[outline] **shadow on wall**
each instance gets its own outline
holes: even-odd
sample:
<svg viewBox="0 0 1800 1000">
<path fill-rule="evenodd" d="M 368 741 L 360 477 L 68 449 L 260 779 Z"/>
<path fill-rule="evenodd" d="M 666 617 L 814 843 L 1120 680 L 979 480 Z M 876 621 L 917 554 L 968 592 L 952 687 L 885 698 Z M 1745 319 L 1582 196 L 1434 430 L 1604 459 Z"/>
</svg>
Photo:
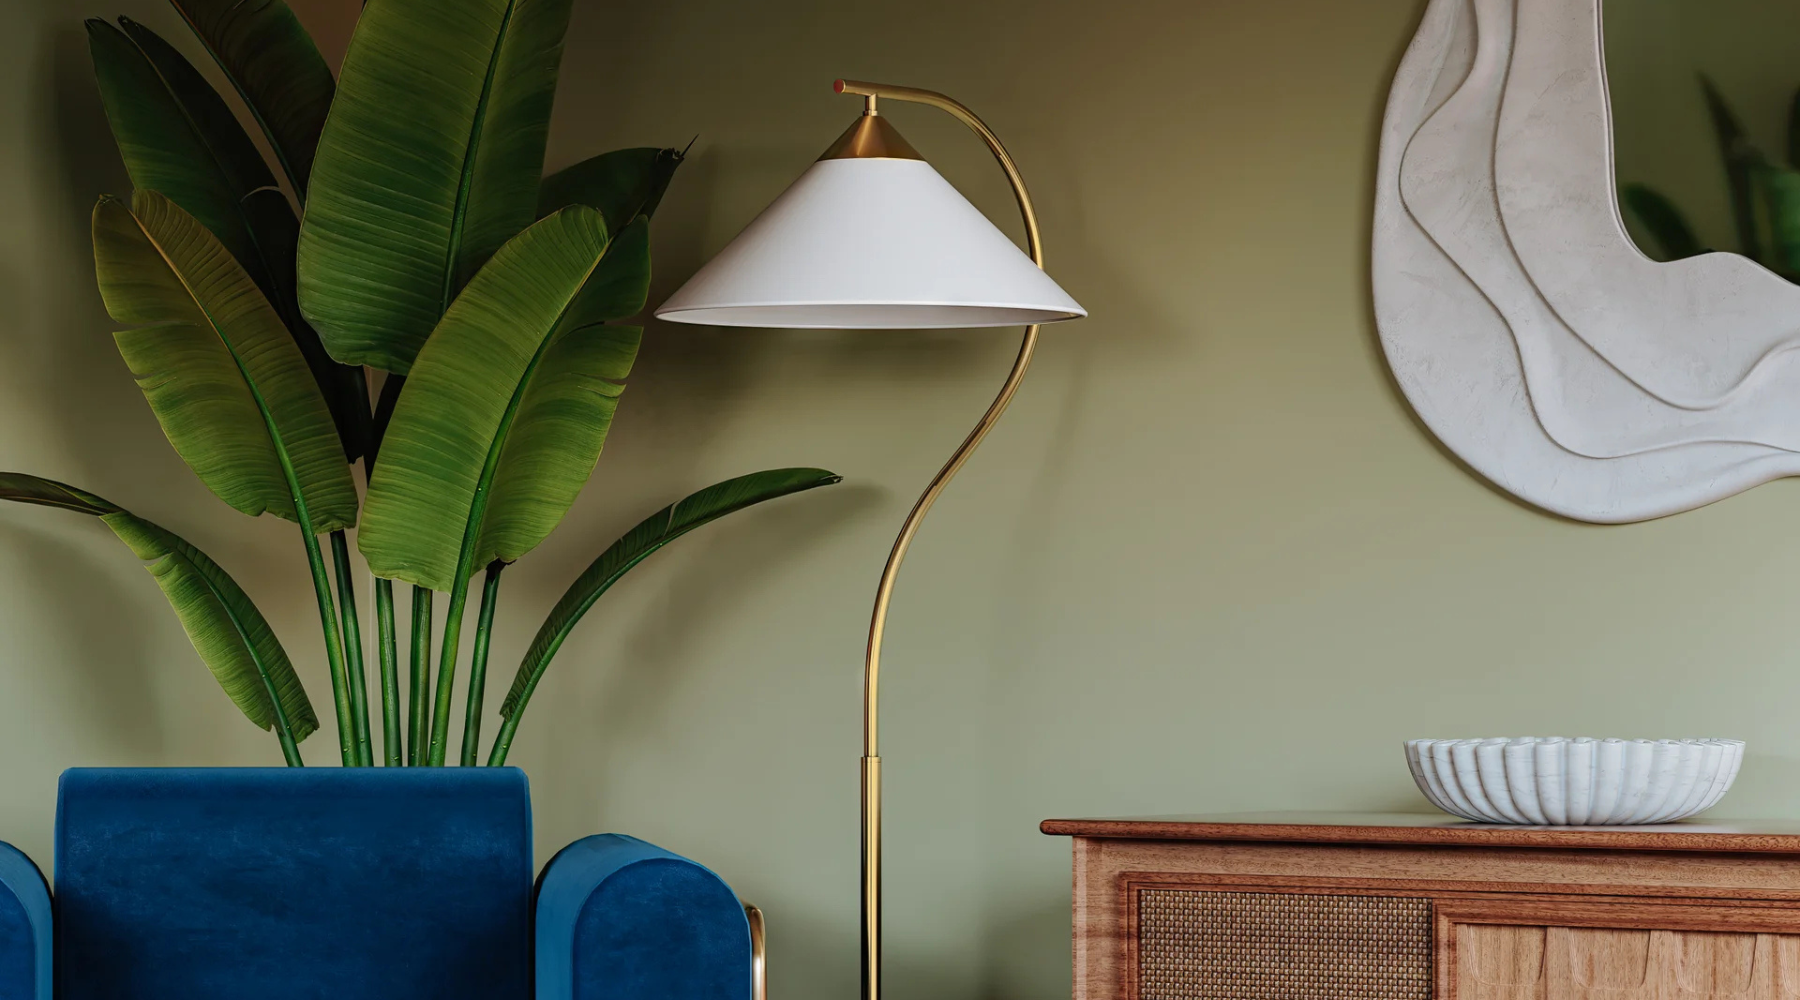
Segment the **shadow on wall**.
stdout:
<svg viewBox="0 0 1800 1000">
<path fill-rule="evenodd" d="M 584 725 L 543 725 L 536 729 L 552 746 L 532 768 L 535 781 L 559 791 L 553 803 L 542 803 L 578 828 L 615 813 L 607 808 L 609 771 L 591 762 L 624 759 L 645 736 L 666 725 L 671 701 L 698 660 L 691 647 L 703 631 L 697 624 L 734 616 L 743 597 L 762 588 L 780 564 L 798 559 L 809 550 L 828 544 L 882 500 L 882 491 L 869 486 L 841 485 L 807 495 L 804 500 L 739 514 L 701 530 L 710 533 L 687 541 L 676 566 L 657 586 L 655 603 L 634 619 L 616 624 L 603 612 L 591 615 L 583 628 L 617 627 L 622 631 L 620 663 L 605 665 L 605 680 L 574 709 L 583 716 Z M 555 668 L 562 673 L 592 668 L 572 657 Z M 545 828 L 561 820 L 545 818 Z"/>
<path fill-rule="evenodd" d="M 61 453 L 75 458 L 84 475 L 90 468 L 98 474 L 81 484 L 104 494 L 117 484 L 147 483 L 171 471 L 169 449 L 112 343 L 112 327 L 93 281 L 93 257 L 87 238 L 93 206 L 100 193 L 128 194 L 131 188 L 111 137 L 92 74 L 85 34 L 72 14 L 66 24 L 58 22 L 46 47 L 50 61 L 48 72 L 33 75 L 50 87 L 49 99 L 35 102 L 54 118 L 42 131 L 56 139 L 52 162 L 58 175 L 40 186 L 55 193 L 47 234 L 66 293 L 51 299 L 35 383 L 45 388 L 34 404 L 54 415 L 50 423 L 63 437 Z"/>
<path fill-rule="evenodd" d="M 1376 317 L 1372 280 L 1364 280 L 1358 287 L 1365 319 L 1366 341 L 1390 398 L 1414 428 L 1438 454 L 1492 494 L 1504 499 L 1512 506 L 1564 523 L 1581 523 L 1530 504 L 1493 483 L 1440 441 L 1408 402 L 1386 358 Z M 1384 86 L 1374 96 L 1371 114 L 1371 140 L 1360 166 L 1363 191 L 1376 191 L 1381 135 L 1384 125 L 1387 91 Z M 1392 80 L 1413 37 L 1410 31 L 1394 45 L 1383 80 Z M 1358 245 L 1359 270 L 1364 276 L 1373 273 L 1373 239 L 1367 239 Z M 1370 197 L 1362 202 L 1362 234 L 1374 233 L 1375 201 Z M 1420 0 L 1410 23 L 1416 27 L 1423 15 L 1429 0 Z"/>
<path fill-rule="evenodd" d="M 148 658 L 150 628 L 137 595 L 118 585 L 118 567 L 91 558 L 85 547 L 44 532 L 0 523 L 0 549 L 8 553 L 8 574 L 30 582 L 29 616 L 35 633 L 59 637 L 73 655 L 63 656 L 60 669 L 43 669 L 43 664 L 18 664 L 36 675 L 29 683 L 55 692 L 52 697 L 38 699 L 4 698 L 9 707 L 24 709 L 44 702 L 84 706 L 80 717 L 90 724 L 79 742 L 98 745 L 90 755 L 96 759 L 152 759 L 164 749 L 161 721 L 156 717 L 152 664 Z M 22 718 L 0 728 L 18 738 L 39 731 L 42 720 Z M 42 513 L 71 519 L 81 516 L 46 510 Z M 120 553 L 127 561 L 136 562 L 121 544 Z"/>
<path fill-rule="evenodd" d="M 1033 899 L 1011 901 L 985 916 L 979 994 L 981 1000 L 1041 1000 L 1068 991 L 1071 956 L 1068 943 L 1071 923 L 1070 902 L 1066 891 L 1037 893 Z"/>
<path fill-rule="evenodd" d="M 1763 803 L 1791 802 L 1795 796 L 1794 790 L 1800 787 L 1800 760 L 1788 757 L 1779 757 L 1747 750 L 1738 778 L 1715 811 L 1725 816 L 1736 815 L 1732 810 L 1733 799 L 1740 803 L 1747 801 Z"/>
</svg>

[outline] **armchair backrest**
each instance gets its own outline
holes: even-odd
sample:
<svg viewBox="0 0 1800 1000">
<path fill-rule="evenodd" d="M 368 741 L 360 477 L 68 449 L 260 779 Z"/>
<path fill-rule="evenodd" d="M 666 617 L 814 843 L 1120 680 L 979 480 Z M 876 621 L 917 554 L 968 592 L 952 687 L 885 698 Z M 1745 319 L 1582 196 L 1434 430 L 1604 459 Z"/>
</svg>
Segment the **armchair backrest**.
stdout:
<svg viewBox="0 0 1800 1000">
<path fill-rule="evenodd" d="M 527 1000 L 532 996 L 532 852 L 529 795 L 524 772 L 511 768 L 71 769 L 60 785 L 54 866 L 57 996 L 62 1000 L 200 1000 L 255 997 L 259 1000 Z"/>
</svg>

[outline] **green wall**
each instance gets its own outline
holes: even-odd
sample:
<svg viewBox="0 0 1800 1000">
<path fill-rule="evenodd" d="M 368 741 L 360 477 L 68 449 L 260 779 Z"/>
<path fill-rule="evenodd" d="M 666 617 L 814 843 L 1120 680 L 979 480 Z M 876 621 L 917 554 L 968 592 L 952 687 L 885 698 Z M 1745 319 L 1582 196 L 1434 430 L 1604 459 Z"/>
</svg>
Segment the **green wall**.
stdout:
<svg viewBox="0 0 1800 1000">
<path fill-rule="evenodd" d="M 1721 815 L 1800 816 L 1795 488 L 1783 482 L 1655 524 L 1604 528 L 1559 521 L 1522 507 L 1467 474 L 1416 424 L 1386 374 L 1371 321 L 1367 254 L 1376 131 L 1389 76 L 1420 12 L 1419 0 L 1259 3 L 921 0 L 903 7 L 810 0 L 580 3 L 558 106 L 553 166 L 621 145 L 697 142 L 656 223 L 660 298 L 779 193 L 858 111 L 829 88 L 839 74 L 935 87 L 968 101 L 1007 139 L 1040 202 L 1051 270 L 1094 316 L 1053 330 L 1015 407 L 940 505 L 914 549 L 895 601 L 885 689 L 891 989 L 896 998 L 1043 998 L 1067 995 L 1068 847 L 1035 831 L 1048 816 L 1313 808 L 1423 809 L 1398 752 L 1404 737 L 1530 733 L 1737 736 L 1752 754 Z M 819 464 L 845 473 L 847 484 L 722 521 L 647 564 L 588 619 L 540 692 L 513 756 L 535 782 L 540 854 L 589 831 L 626 830 L 704 860 L 770 913 L 773 988 L 792 1000 L 853 996 L 856 988 L 856 797 L 861 647 L 873 582 L 903 512 L 997 387 L 1015 343 L 1011 332 L 830 334 L 654 327 L 593 485 L 555 538 L 509 573 L 496 650 L 496 694 L 548 604 L 600 545 L 675 495 L 724 476 L 780 464 Z M 329 698 L 300 548 L 286 522 L 242 519 L 209 496 L 170 452 L 112 348 L 92 280 L 84 225 L 95 194 L 124 187 L 87 74 L 80 24 L 59 0 L 12 0 L 0 21 L 0 465 L 71 479 L 190 535 L 235 571 L 276 622 L 321 705 Z M 74 764 L 278 764 L 276 741 L 244 723 L 192 654 L 151 580 L 100 526 L 53 510 L 0 510 L 0 835 L 49 863 L 55 774 Z M 1010 212 L 1003 184 L 972 138 L 931 110 L 892 107 L 892 121 L 995 219 Z M 306 0 L 299 9 L 329 49 L 340 50 L 356 0 Z M 175 26 L 150 0 L 110 0 L 155 27 Z M 324 735 L 305 745 L 315 763 L 335 756 Z"/>
</svg>

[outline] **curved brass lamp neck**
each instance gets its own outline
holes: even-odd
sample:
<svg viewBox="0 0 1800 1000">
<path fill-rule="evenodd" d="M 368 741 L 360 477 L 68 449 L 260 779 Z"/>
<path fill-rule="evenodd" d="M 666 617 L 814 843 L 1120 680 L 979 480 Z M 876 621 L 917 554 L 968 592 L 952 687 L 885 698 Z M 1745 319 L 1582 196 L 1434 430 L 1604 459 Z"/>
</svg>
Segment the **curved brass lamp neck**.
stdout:
<svg viewBox="0 0 1800 1000">
<path fill-rule="evenodd" d="M 864 704 L 864 751 L 862 761 L 862 1000 L 879 1000 L 881 979 L 881 807 L 878 703 L 881 650 L 890 600 L 900 566 L 925 515 L 1004 412 L 1019 387 L 1035 351 L 1040 327 L 1026 327 L 1018 354 L 997 396 L 966 438 L 921 494 L 904 522 L 882 572 L 871 619 L 866 656 Z M 877 98 L 929 105 L 951 114 L 982 138 L 1007 176 L 1023 218 L 1028 254 L 1041 269 L 1043 262 L 1040 235 L 1034 209 L 1017 166 L 993 132 L 965 106 L 941 93 L 913 88 L 838 79 L 833 87 L 837 92 L 865 96 L 865 113 L 821 159 L 889 155 L 893 153 L 853 151 L 901 148 L 922 159 L 877 112 Z M 898 139 L 898 146 L 881 145 Z"/>
</svg>

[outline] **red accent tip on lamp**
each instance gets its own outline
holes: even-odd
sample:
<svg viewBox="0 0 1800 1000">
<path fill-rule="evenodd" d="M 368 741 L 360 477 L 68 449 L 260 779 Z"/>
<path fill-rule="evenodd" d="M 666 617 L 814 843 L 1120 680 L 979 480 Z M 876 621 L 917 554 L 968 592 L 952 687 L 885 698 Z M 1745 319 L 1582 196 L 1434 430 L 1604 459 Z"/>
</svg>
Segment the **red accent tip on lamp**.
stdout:
<svg viewBox="0 0 1800 1000">
<path fill-rule="evenodd" d="M 844 92 L 845 86 L 845 81 L 842 79 L 838 79 L 834 81 L 833 88 L 834 92 L 840 94 Z"/>
</svg>

